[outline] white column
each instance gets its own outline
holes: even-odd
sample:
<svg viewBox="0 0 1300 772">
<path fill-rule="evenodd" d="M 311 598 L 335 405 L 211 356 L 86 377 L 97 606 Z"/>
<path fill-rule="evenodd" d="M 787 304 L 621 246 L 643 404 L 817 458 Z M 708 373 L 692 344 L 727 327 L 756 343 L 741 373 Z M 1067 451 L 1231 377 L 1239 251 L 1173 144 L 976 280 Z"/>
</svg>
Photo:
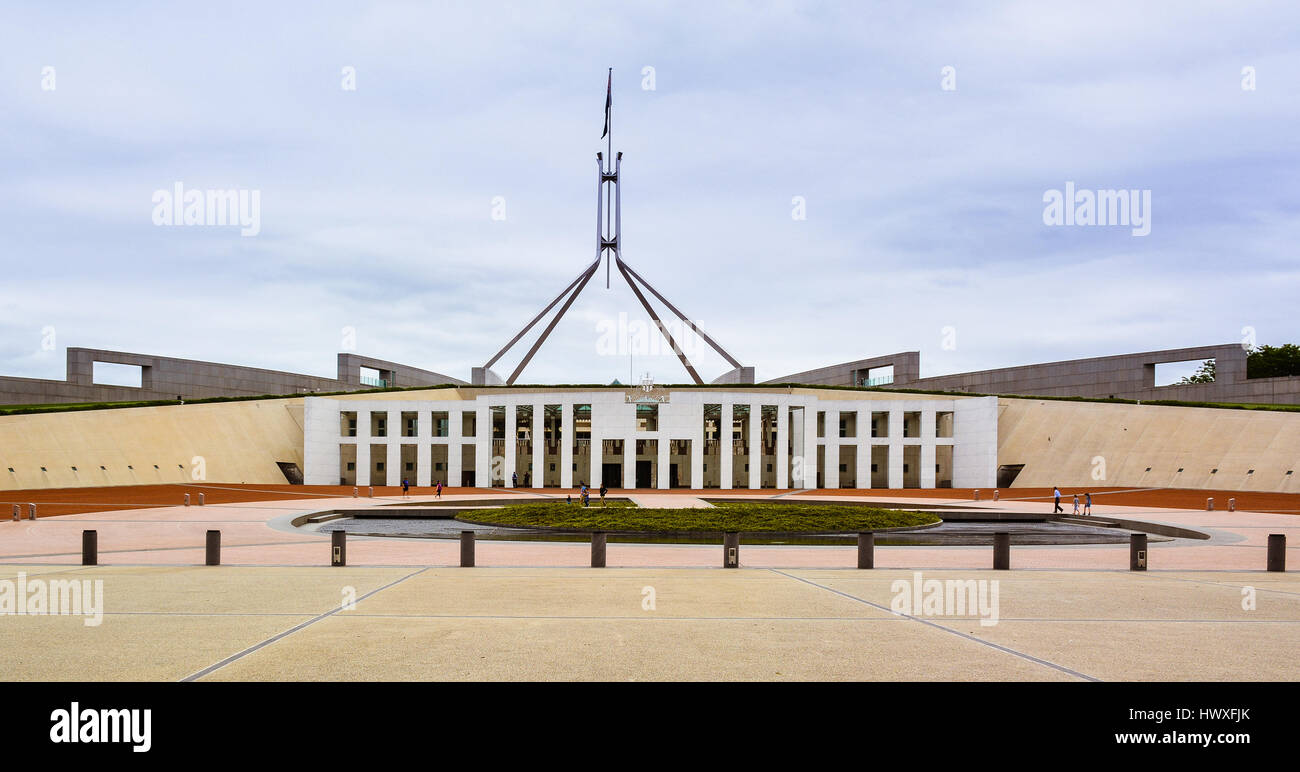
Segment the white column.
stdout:
<svg viewBox="0 0 1300 772">
<path fill-rule="evenodd" d="M 749 428 L 748 465 L 749 463 L 748 484 L 749 489 L 761 489 L 762 457 L 761 414 L 761 403 L 755 402 L 750 405 Z"/>
<path fill-rule="evenodd" d="M 636 448 L 635 425 L 634 425 L 630 436 L 624 440 L 623 450 L 623 487 L 626 489 L 634 489 L 636 484 Z"/>
<path fill-rule="evenodd" d="M 402 431 L 400 411 L 389 409 L 386 416 L 386 485 L 390 487 L 400 486 L 401 480 L 404 473 L 401 462 L 401 435 Z"/>
<path fill-rule="evenodd" d="M 932 407 L 922 410 L 921 419 L 920 482 L 921 488 L 935 489 L 936 481 L 936 473 L 935 469 L 936 457 L 936 445 L 935 441 L 936 427 L 936 412 Z"/>
<path fill-rule="evenodd" d="M 855 488 L 862 489 L 871 488 L 871 476 L 870 472 L 871 454 L 870 434 L 871 436 L 870 417 L 870 409 L 861 409 L 857 412 L 856 425 L 856 437 L 854 443 L 856 447 Z"/>
<path fill-rule="evenodd" d="M 729 401 L 722 401 L 719 416 L 719 459 L 720 489 L 733 489 L 733 403 Z"/>
<path fill-rule="evenodd" d="M 509 488 L 514 487 L 513 480 L 516 470 L 517 441 L 516 420 L 517 405 L 506 403 L 505 408 L 504 481 L 505 487 Z"/>
<path fill-rule="evenodd" d="M 657 489 L 668 489 L 670 481 L 669 475 L 670 467 L 670 450 L 669 446 L 670 440 L 667 439 L 668 432 L 662 432 L 657 443 Z"/>
<path fill-rule="evenodd" d="M 825 489 L 839 489 L 839 409 L 827 409 L 825 413 L 824 425 L 825 429 L 824 462 L 823 474 Z"/>
<path fill-rule="evenodd" d="M 691 439 L 690 446 L 690 463 L 691 489 L 699 489 L 703 488 L 704 466 L 703 441 L 702 418 L 701 427 L 696 433 L 697 437 Z"/>
<path fill-rule="evenodd" d="M 370 423 L 370 414 L 368 410 L 357 409 L 357 421 L 355 475 L 356 485 L 363 487 L 370 485 L 370 444 L 371 440 Z"/>
<path fill-rule="evenodd" d="M 572 488 L 574 484 L 573 477 L 573 456 L 574 434 L 573 403 L 566 400 L 561 403 L 562 413 L 560 455 L 560 472 L 561 488 Z"/>
<path fill-rule="evenodd" d="M 545 473 L 544 469 L 545 463 L 545 433 L 544 429 L 545 409 L 544 403 L 533 404 L 533 413 L 531 430 L 532 444 L 532 468 L 530 474 L 530 480 L 533 488 L 544 488 Z"/>
<path fill-rule="evenodd" d="M 776 450 L 774 458 L 776 473 L 776 488 L 783 489 L 789 487 L 788 453 L 789 435 L 789 415 L 788 404 L 777 404 L 777 431 Z"/>
<path fill-rule="evenodd" d="M 492 478 L 493 459 L 492 455 L 492 435 L 491 406 L 486 403 L 476 405 L 475 458 L 475 487 L 491 487 L 493 483 Z"/>
<path fill-rule="evenodd" d="M 904 476 L 903 467 L 903 434 L 904 420 L 903 411 L 896 407 L 890 407 L 888 418 L 889 457 L 888 462 L 888 488 L 893 489 L 899 489 L 903 487 Z"/>
<path fill-rule="evenodd" d="M 802 427 L 796 427 L 796 456 L 800 458 L 800 463 L 802 474 L 802 481 L 796 482 L 795 487 L 805 489 L 811 489 L 816 487 L 816 473 L 817 469 L 816 460 L 816 415 L 818 402 L 814 400 L 808 400 L 802 413 L 803 417 Z"/>
<path fill-rule="evenodd" d="M 588 457 L 590 469 L 586 477 L 592 490 L 598 491 L 602 483 L 603 473 L 603 444 L 602 435 L 598 430 L 597 411 L 600 405 L 592 403 L 591 424 L 589 453 Z"/>
<path fill-rule="evenodd" d="M 432 483 L 432 451 L 431 447 L 432 431 L 432 411 L 422 409 L 417 412 L 417 452 L 416 465 L 417 471 L 415 485 L 422 487 L 429 487 Z"/>
<path fill-rule="evenodd" d="M 448 445 L 446 473 L 446 486 L 460 486 L 462 477 L 462 451 L 463 409 L 448 407 Z"/>
</svg>

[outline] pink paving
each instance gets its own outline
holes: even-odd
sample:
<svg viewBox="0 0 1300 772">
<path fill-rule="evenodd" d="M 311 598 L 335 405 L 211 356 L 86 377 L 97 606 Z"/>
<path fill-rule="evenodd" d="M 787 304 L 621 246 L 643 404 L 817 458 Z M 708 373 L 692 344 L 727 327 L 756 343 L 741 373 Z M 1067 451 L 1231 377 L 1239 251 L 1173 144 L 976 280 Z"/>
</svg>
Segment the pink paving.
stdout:
<svg viewBox="0 0 1300 772">
<path fill-rule="evenodd" d="M 328 565 L 329 535 L 289 527 L 285 521 L 297 515 L 337 508 L 363 508 L 398 502 L 401 497 L 283 499 L 233 502 L 202 506 L 163 506 L 70 514 L 29 521 L 0 521 L 0 564 L 80 564 L 82 529 L 97 529 L 100 565 L 201 565 L 204 560 L 204 536 L 208 529 L 221 530 L 223 565 Z M 1300 519 L 1288 514 L 1214 511 L 1109 505 L 1099 500 L 1093 514 L 1177 525 L 1211 534 L 1210 541 L 1151 542 L 1151 570 L 1264 570 L 1267 534 L 1286 534 L 1289 566 L 1300 560 Z M 455 540 L 351 537 L 348 541 L 348 565 L 458 565 L 459 545 Z M 1128 544 L 1072 546 L 1013 546 L 1012 568 L 1125 570 L 1128 566 Z M 477 566 L 587 566 L 590 548 L 585 544 L 480 540 L 475 548 Z M 642 545 L 610 543 L 607 560 L 610 567 L 712 567 L 721 565 L 721 545 Z M 876 547 L 877 568 L 990 568 L 993 550 L 987 546 L 903 547 Z M 749 567 L 842 568 L 857 565 L 854 547 L 742 546 L 742 564 Z M 889 500 L 930 504 L 951 503 L 1011 512 L 1050 512 L 1050 502 L 1013 500 L 972 502 L 969 498 L 938 499 L 933 490 L 912 498 L 909 491 L 890 491 Z M 840 492 L 798 494 L 798 500 L 861 500 L 866 503 L 882 495 L 856 496 Z M 499 490 L 444 494 L 446 501 L 512 496 Z M 519 499 L 534 499 L 535 495 L 523 493 Z"/>
</svg>

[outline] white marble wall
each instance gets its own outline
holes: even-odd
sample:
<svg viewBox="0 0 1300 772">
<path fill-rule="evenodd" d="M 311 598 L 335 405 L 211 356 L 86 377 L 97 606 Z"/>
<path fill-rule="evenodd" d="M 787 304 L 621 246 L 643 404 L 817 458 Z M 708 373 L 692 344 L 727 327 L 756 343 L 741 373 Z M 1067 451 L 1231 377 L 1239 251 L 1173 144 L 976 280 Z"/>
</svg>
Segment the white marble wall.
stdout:
<svg viewBox="0 0 1300 772">
<path fill-rule="evenodd" d="M 597 488 L 601 480 L 601 439 L 624 440 L 623 479 L 603 481 L 611 487 L 631 487 L 635 479 L 635 441 L 658 440 L 657 488 L 669 487 L 669 441 L 691 440 L 689 469 L 679 471 L 698 487 L 703 477 L 703 405 L 722 404 L 720 480 L 725 489 L 733 480 L 730 450 L 731 406 L 750 405 L 749 486 L 757 489 L 763 476 L 761 406 L 777 405 L 778 442 L 775 457 L 777 487 L 817 487 L 816 449 L 825 447 L 824 482 L 829 487 L 839 487 L 839 447 L 856 446 L 855 484 L 860 488 L 870 487 L 871 447 L 889 446 L 888 487 L 903 488 L 904 447 L 919 446 L 920 487 L 934 487 L 936 447 L 952 444 L 954 487 L 992 487 L 997 477 L 997 397 L 981 397 L 928 400 L 820 400 L 814 395 L 711 390 L 671 392 L 669 402 L 659 403 L 658 430 L 637 432 L 634 404 L 626 402 L 622 389 L 594 392 L 494 393 L 470 401 L 348 400 L 308 397 L 304 414 L 304 474 L 308 484 L 338 484 L 341 445 L 356 444 L 358 485 L 368 485 L 369 445 L 386 445 L 387 480 L 394 485 L 405 475 L 422 486 L 431 481 L 429 445 L 448 444 L 448 469 L 435 476 L 454 486 L 461 483 L 461 444 L 471 444 L 475 451 L 475 485 L 488 488 L 495 461 L 492 454 L 491 407 L 506 407 L 505 481 L 508 486 L 514 459 L 513 417 L 518 404 L 532 405 L 535 412 L 533 487 L 541 487 L 544 476 L 541 419 L 544 405 L 563 404 L 560 479 L 565 488 L 584 478 Z M 573 470 L 574 404 L 592 405 L 592 450 L 589 469 Z M 400 466 L 400 444 L 418 443 L 416 472 L 407 475 Z M 386 413 L 389 429 L 387 438 L 369 438 L 369 413 Z M 936 413 L 954 412 L 953 438 L 935 438 Z M 340 412 L 357 411 L 358 437 L 340 436 Z M 839 413 L 856 411 L 856 437 L 838 437 Z M 432 437 L 432 412 L 447 411 L 450 425 L 449 437 Z M 418 437 L 401 437 L 401 412 L 418 412 Z M 921 414 L 920 437 L 904 437 L 904 414 L 915 411 Z M 888 413 L 888 436 L 871 438 L 872 412 Z M 463 412 L 477 414 L 477 430 L 473 438 L 461 438 Z M 795 425 L 793 438 L 787 423 L 791 408 L 803 408 L 803 426 Z M 825 437 L 816 437 L 817 412 L 825 412 Z M 793 439 L 793 458 L 785 448 Z"/>
</svg>

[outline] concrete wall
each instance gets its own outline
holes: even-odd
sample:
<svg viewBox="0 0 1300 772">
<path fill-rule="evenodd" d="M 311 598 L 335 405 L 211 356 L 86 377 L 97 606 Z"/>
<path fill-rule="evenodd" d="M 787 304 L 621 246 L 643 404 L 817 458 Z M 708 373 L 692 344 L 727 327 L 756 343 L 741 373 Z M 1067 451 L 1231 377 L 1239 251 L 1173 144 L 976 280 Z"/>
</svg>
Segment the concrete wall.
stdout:
<svg viewBox="0 0 1300 772">
<path fill-rule="evenodd" d="M 998 436 L 998 464 L 1025 464 L 1013 486 L 1018 487 L 1069 485 L 1206 488 L 1253 491 L 1300 492 L 1300 413 L 1269 411 L 1007 399 L 999 399 Z"/>
<path fill-rule="evenodd" d="M 1058 396 L 1208 402 L 1283 404 L 1300 404 L 1300 376 L 1259 379 L 1246 379 L 1247 353 L 1239 344 L 1223 344 L 1045 363 L 923 378 L 919 377 L 919 352 L 907 352 L 845 363 L 777 378 L 767 383 L 804 383 L 820 385 L 856 385 L 855 379 L 868 368 L 894 364 L 893 387 L 988 394 Z M 1155 364 L 1216 359 L 1216 381 L 1208 384 L 1155 386 Z"/>
<path fill-rule="evenodd" d="M 339 353 L 337 361 L 337 379 L 256 368 L 134 353 L 70 347 L 67 351 L 67 375 L 64 381 L 8 377 L 0 377 L 0 404 L 36 404 L 156 400 L 193 399 L 228 396 L 255 396 L 355 390 L 375 388 L 360 381 L 360 368 L 364 366 L 378 370 L 396 387 L 433 385 L 464 382 L 438 373 L 348 353 Z M 98 385 L 93 382 L 93 366 L 95 362 L 133 365 L 141 367 L 141 387 Z"/>
<path fill-rule="evenodd" d="M 692 450 L 701 446 L 703 403 L 780 405 L 782 416 L 802 406 L 803 423 L 789 436 L 784 417 L 778 427 L 778 449 L 792 441 L 795 455 L 815 457 L 818 447 L 857 446 L 858 479 L 867 480 L 872 448 L 921 446 L 920 468 L 928 475 L 939 442 L 931 442 L 934 412 L 954 410 L 953 486 L 992 488 L 990 455 L 997 465 L 1025 464 L 1014 487 L 1068 485 L 1198 488 L 1300 492 L 1300 413 L 999 398 L 956 398 L 940 395 L 910 395 L 803 388 L 743 387 L 735 389 L 683 390 L 661 413 L 660 431 L 639 436 L 692 440 Z M 337 483 L 341 435 L 338 411 L 383 409 L 391 433 L 399 432 L 401 412 L 420 412 L 419 435 L 392 443 L 369 437 L 369 421 L 358 422 L 357 450 L 367 453 L 358 466 L 365 469 L 371 444 L 417 445 L 420 470 L 428 470 L 429 448 L 440 443 L 480 450 L 473 438 L 461 436 L 461 414 L 478 415 L 480 437 L 490 433 L 487 409 L 493 405 L 593 404 L 593 445 L 634 432 L 621 390 L 451 387 L 381 395 L 349 394 L 328 398 L 299 398 L 0 416 L 0 489 L 13 489 L 192 482 L 199 456 L 208 482 L 285 483 L 277 462 L 295 463 L 321 481 Z M 449 438 L 433 438 L 426 412 L 434 401 L 443 402 L 451 416 Z M 892 413 L 914 411 L 922 413 L 922 440 L 904 439 Z M 836 437 L 837 416 L 846 409 L 859 411 L 855 439 Z M 870 438 L 869 411 L 891 411 L 888 438 Z M 880 475 L 897 479 L 901 457 L 893 451 Z M 446 479 L 460 480 L 461 454 L 449 455 Z M 508 470 L 530 459 L 505 442 Z M 574 456 L 566 450 L 559 468 L 572 484 Z M 816 437 L 816 413 L 827 412 L 828 437 Z M 779 449 L 777 470 L 785 470 L 790 459 Z M 838 456 L 833 449 L 824 463 L 831 472 Z M 731 461 L 721 461 L 723 473 L 731 480 Z M 702 468 L 691 469 L 691 480 L 703 480 Z M 779 471 L 782 487 L 796 481 Z M 565 437 L 572 437 L 572 421 L 567 419 Z M 490 469 L 486 455 L 476 467 Z M 308 424 L 315 442 L 306 444 Z M 425 484 L 427 471 L 412 481 Z M 304 411 L 307 400 L 320 408 Z"/>
<path fill-rule="evenodd" d="M 75 411 L 0 417 L 0 490 L 196 482 L 239 483 L 287 483 L 276 461 L 303 465 L 303 402 L 302 398 L 209 404 Z"/>
</svg>

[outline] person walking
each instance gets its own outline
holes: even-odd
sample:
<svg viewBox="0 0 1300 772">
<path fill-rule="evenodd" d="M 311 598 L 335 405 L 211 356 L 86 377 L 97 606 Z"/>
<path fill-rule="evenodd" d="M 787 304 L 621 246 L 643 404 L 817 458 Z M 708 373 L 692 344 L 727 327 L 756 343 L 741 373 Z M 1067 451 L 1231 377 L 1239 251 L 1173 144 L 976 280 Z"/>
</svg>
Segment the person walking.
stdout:
<svg viewBox="0 0 1300 772">
<path fill-rule="evenodd" d="M 1091 516 L 1091 496 L 1090 492 L 1086 492 L 1084 502 L 1084 510 L 1083 514 Z"/>
<path fill-rule="evenodd" d="M 602 507 L 605 506 L 605 498 L 608 490 L 605 484 L 603 482 L 599 491 L 600 499 Z"/>
<path fill-rule="evenodd" d="M 402 481 L 402 485 L 403 497 L 405 498 L 409 497 L 409 480 L 404 477 Z"/>
<path fill-rule="evenodd" d="M 1053 514 L 1059 513 L 1063 513 L 1063 509 L 1060 504 L 1061 494 L 1058 487 L 1054 487 L 1054 510 Z"/>
<path fill-rule="evenodd" d="M 530 487 L 530 472 L 526 471 L 524 477 L 524 487 Z"/>
<path fill-rule="evenodd" d="M 1073 495 L 1073 516 L 1078 516 L 1080 513 L 1080 501 L 1077 493 Z"/>
<path fill-rule="evenodd" d="M 517 472 L 512 473 L 512 487 L 518 487 L 518 476 Z"/>
<path fill-rule="evenodd" d="M 442 489 L 443 487 L 441 481 L 439 480 L 436 485 L 436 491 L 435 498 L 441 498 Z"/>
</svg>

